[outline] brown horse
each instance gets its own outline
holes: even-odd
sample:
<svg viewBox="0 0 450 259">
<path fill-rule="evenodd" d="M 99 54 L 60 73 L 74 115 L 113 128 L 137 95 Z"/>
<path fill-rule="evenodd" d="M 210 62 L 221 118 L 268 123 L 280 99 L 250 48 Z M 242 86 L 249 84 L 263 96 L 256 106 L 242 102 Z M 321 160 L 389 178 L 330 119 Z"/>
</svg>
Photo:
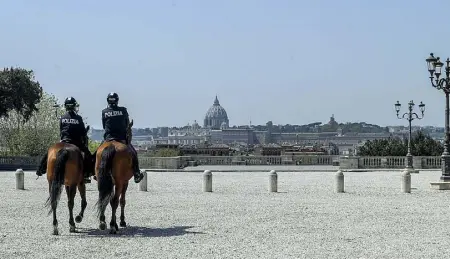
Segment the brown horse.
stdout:
<svg viewBox="0 0 450 259">
<path fill-rule="evenodd" d="M 49 197 L 46 204 L 47 208 L 51 204 L 51 208 L 49 214 L 53 212 L 53 235 L 59 235 L 58 222 L 56 216 L 56 211 L 62 190 L 62 186 L 64 184 L 68 199 L 70 232 L 75 232 L 75 224 L 73 216 L 74 199 L 78 188 L 81 198 L 81 210 L 79 214 L 75 219 L 77 223 L 81 222 L 83 218 L 85 209 L 87 205 L 86 196 L 86 188 L 83 179 L 83 160 L 82 153 L 78 147 L 69 143 L 60 142 L 51 146 L 48 151 L 47 166 L 47 178 L 49 185 Z M 86 131 L 89 131 L 89 126 L 87 126 Z"/>
<path fill-rule="evenodd" d="M 110 224 L 110 234 L 116 234 L 118 230 L 118 226 L 116 220 L 116 212 L 120 201 L 121 208 L 120 225 L 122 227 L 126 227 L 124 211 L 126 202 L 125 197 L 129 181 L 133 176 L 132 159 L 131 152 L 126 144 L 118 141 L 112 141 L 108 141 L 101 144 L 97 150 L 95 169 L 99 194 L 99 199 L 97 203 L 98 215 L 100 222 L 99 228 L 102 230 L 106 230 L 105 213 L 106 208 L 110 203 L 112 210 L 112 214 Z M 130 144 L 132 135 L 131 129 L 133 124 L 133 119 L 127 127 L 127 139 Z"/>
</svg>

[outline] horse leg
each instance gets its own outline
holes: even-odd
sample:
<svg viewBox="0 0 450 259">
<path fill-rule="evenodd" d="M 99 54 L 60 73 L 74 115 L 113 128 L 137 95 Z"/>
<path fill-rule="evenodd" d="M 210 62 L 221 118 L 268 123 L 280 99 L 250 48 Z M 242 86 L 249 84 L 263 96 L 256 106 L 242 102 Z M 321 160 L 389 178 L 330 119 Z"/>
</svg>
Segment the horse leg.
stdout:
<svg viewBox="0 0 450 259">
<path fill-rule="evenodd" d="M 105 210 L 103 210 L 100 215 L 99 219 L 100 221 L 99 228 L 100 230 L 104 230 L 106 229 L 105 216 L 104 214 Z"/>
<path fill-rule="evenodd" d="M 100 212 L 99 221 L 100 221 L 99 228 L 101 230 L 105 230 L 107 228 L 106 221 L 105 213 L 107 206 L 107 202 L 106 205 L 104 205 L 99 201 L 99 208 Z"/>
<path fill-rule="evenodd" d="M 56 215 L 56 206 L 54 205 L 52 205 L 53 217 L 53 235 L 59 235 L 58 227 L 58 223 Z"/>
<path fill-rule="evenodd" d="M 79 214 L 75 217 L 75 221 L 78 223 L 81 223 L 84 216 L 84 212 L 87 206 L 86 193 L 86 187 L 84 181 L 83 181 L 78 185 L 78 189 L 80 193 L 81 199 L 81 210 Z"/>
<path fill-rule="evenodd" d="M 126 184 L 124 184 L 120 198 L 121 213 L 120 220 L 120 227 L 126 227 L 127 225 L 125 221 L 125 212 L 124 214 L 125 209 L 126 201 L 125 197 L 128 185 L 128 181 Z"/>
<path fill-rule="evenodd" d="M 68 199 L 69 217 L 69 223 L 70 227 L 69 231 L 72 233 L 76 232 L 75 231 L 75 223 L 73 215 L 74 201 L 74 200 L 76 193 L 76 186 L 67 186 L 65 187 Z"/>
<path fill-rule="evenodd" d="M 59 235 L 58 227 L 58 223 L 56 215 L 57 204 L 52 202 L 51 207 L 53 215 L 53 224 L 52 222 L 53 228 L 53 235 Z M 51 196 L 51 191 L 52 181 L 49 181 L 49 193 Z"/>
<path fill-rule="evenodd" d="M 112 214 L 110 224 L 110 234 L 116 234 L 118 230 L 118 226 L 116 220 L 116 213 L 119 203 L 119 197 L 121 192 L 120 191 L 118 185 L 116 185 L 115 192 L 113 197 L 110 202 L 112 210 Z"/>
</svg>

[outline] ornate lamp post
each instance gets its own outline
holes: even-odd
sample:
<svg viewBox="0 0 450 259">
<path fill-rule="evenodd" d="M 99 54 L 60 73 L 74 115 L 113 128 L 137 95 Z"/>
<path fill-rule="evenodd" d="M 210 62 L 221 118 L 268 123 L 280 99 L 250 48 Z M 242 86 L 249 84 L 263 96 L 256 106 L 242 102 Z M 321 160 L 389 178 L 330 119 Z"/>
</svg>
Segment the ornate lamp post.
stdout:
<svg viewBox="0 0 450 259">
<path fill-rule="evenodd" d="M 413 157 L 411 153 L 411 145 L 412 129 L 411 122 L 416 119 L 422 120 L 424 116 L 425 106 L 422 102 L 419 104 L 419 108 L 421 113 L 421 117 L 417 113 L 413 112 L 413 109 L 415 105 L 413 101 L 411 100 L 408 104 L 408 112 L 405 112 L 400 118 L 399 114 L 401 106 L 401 105 L 398 100 L 395 105 L 395 109 L 397 114 L 397 118 L 400 119 L 406 119 L 409 123 L 408 147 L 406 158 L 406 170 L 412 172 L 414 172 L 413 163 Z"/>
<path fill-rule="evenodd" d="M 442 154 L 442 164 L 441 166 L 442 174 L 440 178 L 441 180 L 446 182 L 450 181 L 450 155 L 448 151 L 450 142 L 449 137 L 449 116 L 450 111 L 449 106 L 450 82 L 450 60 L 448 57 L 446 61 L 445 73 L 445 77 L 440 78 L 442 70 L 444 64 L 441 62 L 439 57 L 434 57 L 433 53 L 430 53 L 430 57 L 426 59 L 427 64 L 430 75 L 430 80 L 433 87 L 444 92 L 446 98 L 445 119 L 445 130 L 444 151 Z"/>
</svg>

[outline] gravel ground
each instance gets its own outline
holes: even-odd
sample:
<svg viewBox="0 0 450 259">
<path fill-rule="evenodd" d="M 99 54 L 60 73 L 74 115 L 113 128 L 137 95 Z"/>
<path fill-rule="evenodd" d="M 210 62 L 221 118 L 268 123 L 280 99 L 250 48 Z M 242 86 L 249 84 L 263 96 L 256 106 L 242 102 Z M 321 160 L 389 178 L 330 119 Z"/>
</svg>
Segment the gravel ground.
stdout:
<svg viewBox="0 0 450 259">
<path fill-rule="evenodd" d="M 14 172 L 0 172 L 0 258 L 108 258 L 113 256 L 117 258 L 327 258 L 444 258 L 450 251 L 450 240 L 445 220 L 450 219 L 449 204 L 450 191 L 436 191 L 430 189 L 429 182 L 438 180 L 440 173 L 435 170 L 412 175 L 412 194 L 400 193 L 401 176 L 399 172 L 383 172 L 345 173 L 346 193 L 338 194 L 333 192 L 334 176 L 333 172 L 279 173 L 279 193 L 267 193 L 267 173 L 213 173 L 213 193 L 202 193 L 202 174 L 189 172 L 149 172 L 149 192 L 139 192 L 137 184 L 130 183 L 127 199 L 126 218 L 129 226 L 113 236 L 99 230 L 94 208 L 97 194 L 95 181 L 88 185 L 88 205 L 83 223 L 77 224 L 79 233 L 69 233 L 67 202 L 66 195 L 62 196 L 58 212 L 60 236 L 52 236 L 51 218 L 43 206 L 47 197 L 47 183 L 45 178 L 35 179 L 34 172 L 26 172 L 25 191 L 15 190 Z M 77 193 L 75 210 L 78 214 L 80 199 Z M 110 211 L 108 207 L 107 218 L 109 222 Z"/>
</svg>

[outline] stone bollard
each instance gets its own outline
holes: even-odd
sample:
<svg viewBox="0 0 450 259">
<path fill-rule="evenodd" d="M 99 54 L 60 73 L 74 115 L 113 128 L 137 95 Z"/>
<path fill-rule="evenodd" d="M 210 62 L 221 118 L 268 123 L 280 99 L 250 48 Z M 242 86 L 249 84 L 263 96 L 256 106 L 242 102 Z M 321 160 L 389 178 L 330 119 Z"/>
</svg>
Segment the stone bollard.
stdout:
<svg viewBox="0 0 450 259">
<path fill-rule="evenodd" d="M 342 171 L 340 170 L 338 170 L 335 176 L 336 180 L 336 192 L 339 193 L 344 193 L 344 175 Z"/>
<path fill-rule="evenodd" d="M 205 170 L 203 174 L 203 192 L 212 192 L 212 174 L 210 170 Z"/>
<path fill-rule="evenodd" d="M 268 188 L 269 192 L 277 192 L 277 174 L 275 170 L 271 170 L 269 174 L 269 186 Z"/>
<path fill-rule="evenodd" d="M 148 185 L 147 180 L 147 172 L 143 172 L 143 178 L 139 184 L 139 191 L 142 191 L 147 192 L 147 183 Z"/>
<path fill-rule="evenodd" d="M 19 190 L 24 190 L 24 173 L 22 169 L 17 169 L 15 173 L 16 183 L 16 189 Z"/>
<path fill-rule="evenodd" d="M 401 188 L 403 193 L 411 193 L 411 175 L 409 171 L 407 170 L 405 170 L 402 174 L 402 181 Z"/>
</svg>

